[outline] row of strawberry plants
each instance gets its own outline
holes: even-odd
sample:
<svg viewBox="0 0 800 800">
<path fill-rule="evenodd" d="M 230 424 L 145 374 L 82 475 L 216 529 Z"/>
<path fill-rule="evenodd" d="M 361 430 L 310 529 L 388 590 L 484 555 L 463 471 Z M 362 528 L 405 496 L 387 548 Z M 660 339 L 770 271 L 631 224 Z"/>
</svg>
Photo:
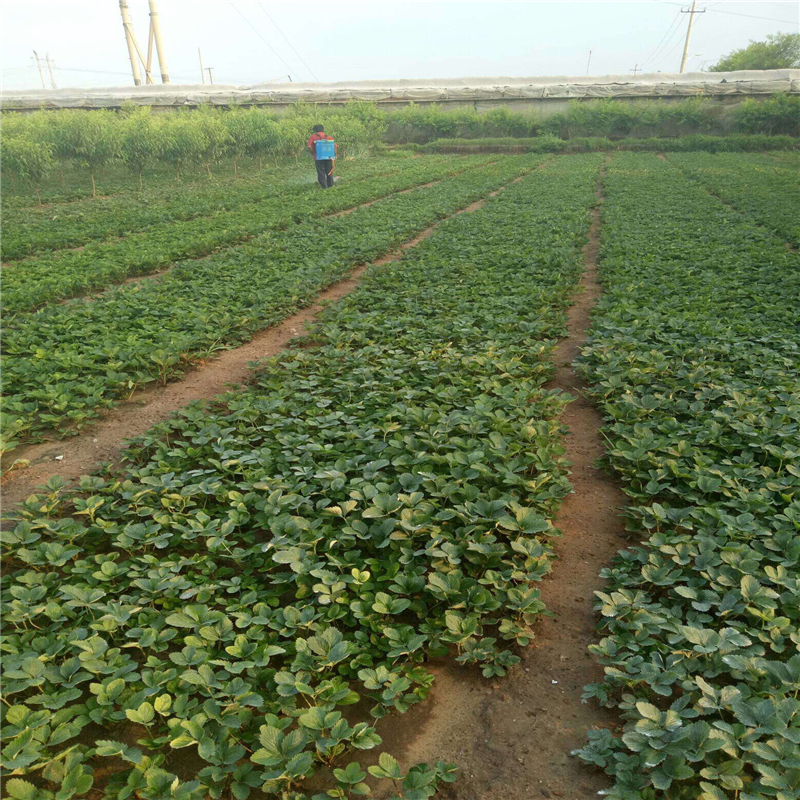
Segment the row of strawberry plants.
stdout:
<svg viewBox="0 0 800 800">
<path fill-rule="evenodd" d="M 67 423 L 78 426 L 138 387 L 177 376 L 192 359 L 209 357 L 214 351 L 241 342 L 308 303 L 317 291 L 345 275 L 354 265 L 371 261 L 435 222 L 534 167 L 541 159 L 523 155 L 444 179 L 441 183 L 384 199 L 344 217 L 314 220 L 283 231 L 268 232 L 246 244 L 198 261 L 182 262 L 159 280 L 120 287 L 95 300 L 46 307 L 35 314 L 22 314 L 7 322 L 3 343 L 5 433 L 33 439 L 49 429 Z M 13 438 L 3 444 L 6 451 L 15 445 Z"/>
<path fill-rule="evenodd" d="M 782 151 L 771 154 L 772 158 L 785 165 L 796 166 L 800 164 L 800 154 L 796 151 Z M 770 157 L 765 155 L 766 158 Z"/>
<path fill-rule="evenodd" d="M 64 250 L 27 259 L 3 270 L 3 309 L 8 312 L 28 311 L 49 302 L 104 287 L 128 277 L 147 274 L 185 258 L 200 258 L 218 249 L 235 244 L 270 229 L 282 229 L 295 223 L 342 210 L 464 170 L 488 163 L 491 157 L 484 156 L 477 159 L 443 159 L 432 162 L 419 160 L 390 175 L 381 175 L 347 184 L 333 192 L 270 197 L 244 204 L 236 208 L 184 221 L 175 220 L 151 226 L 141 233 L 108 242 L 93 243 L 80 250 Z"/>
<path fill-rule="evenodd" d="M 38 253 L 77 246 L 141 229 L 140 220 L 159 221 L 158 217 L 150 219 L 154 212 L 162 212 L 161 220 L 172 218 L 189 218 L 195 208 L 201 213 L 206 203 L 209 210 L 233 207 L 240 202 L 258 199 L 256 189 L 260 186 L 267 196 L 271 195 L 274 185 L 297 179 L 300 175 L 298 168 L 292 165 L 264 174 L 243 177 L 211 180 L 148 189 L 140 193 L 103 196 L 50 206 L 40 206 L 3 209 L 3 219 L 6 229 L 0 248 L 4 262 L 19 260 Z"/>
<path fill-rule="evenodd" d="M 3 261 L 20 259 L 36 253 L 77 246 L 141 230 L 151 225 L 176 220 L 186 220 L 216 211 L 233 209 L 246 203 L 258 202 L 267 198 L 308 193 L 316 188 L 316 183 L 310 180 L 313 169 L 310 161 L 301 168 L 294 165 L 279 170 L 193 184 L 161 187 L 157 190 L 87 200 L 54 208 L 8 209 L 3 212 L 4 234 L 0 247 Z M 337 172 L 349 180 L 393 173 L 408 163 L 407 159 L 380 158 L 345 162 L 337 166 Z"/>
<path fill-rule="evenodd" d="M 670 154 L 667 160 L 680 168 L 725 202 L 746 213 L 759 223 L 772 230 L 795 245 L 800 244 L 800 187 L 798 183 L 796 169 L 762 155 L 751 157 L 747 155 L 720 154 L 713 156 L 698 154 Z"/>
<path fill-rule="evenodd" d="M 248 797 L 253 788 L 299 800 L 298 783 L 322 767 L 327 789 L 313 800 L 348 798 L 366 793 L 365 772 L 351 754 L 382 744 L 367 715 L 343 714 L 353 703 L 369 701 L 373 718 L 404 711 L 427 696 L 434 677 L 423 667 L 427 657 L 456 650 L 459 663 L 479 665 L 487 677 L 501 675 L 518 660 L 511 650 L 530 641 L 529 624 L 543 607 L 532 585 L 549 571 L 553 513 L 568 488 L 560 441 L 562 396 L 541 388 L 551 374 L 550 353 L 565 328 L 565 308 L 578 273 L 599 164 L 597 156 L 579 156 L 546 165 L 469 215 L 453 217 L 400 261 L 368 271 L 360 288 L 328 310 L 305 342 L 260 366 L 250 386 L 204 406 L 193 405 L 131 445 L 124 473 L 84 477 L 79 491 L 66 491 L 57 480 L 20 507 L 17 527 L 4 535 L 5 698 L 3 767 L 7 777 L 39 774 L 61 788 L 60 798 L 83 796 L 92 789 L 92 770 L 107 763 L 117 773 L 103 789 L 105 798 Z M 417 766 L 404 777 L 394 759 L 383 752 L 372 775 L 393 778 L 406 800 L 429 799 L 439 781 L 452 779 L 451 765 Z M 191 747 L 182 782 L 164 766 L 180 769 L 174 752 Z M 446 203 L 444 190 L 423 190 Z"/>
<path fill-rule="evenodd" d="M 626 515 L 639 543 L 623 551 L 603 574 L 608 586 L 599 596 L 604 638 L 593 649 L 605 665 L 605 682 L 588 687 L 588 696 L 621 710 L 625 732 L 595 731 L 580 755 L 603 768 L 616 782 L 607 795 L 618 800 L 753 800 L 797 798 L 800 785 L 800 703 L 796 697 L 800 679 L 800 512 L 799 425 L 800 304 L 800 263 L 781 241 L 745 217 L 737 215 L 678 170 L 650 155 L 615 156 L 607 172 L 599 270 L 604 288 L 584 355 L 584 368 L 606 417 L 607 458 L 632 501 Z"/>
</svg>

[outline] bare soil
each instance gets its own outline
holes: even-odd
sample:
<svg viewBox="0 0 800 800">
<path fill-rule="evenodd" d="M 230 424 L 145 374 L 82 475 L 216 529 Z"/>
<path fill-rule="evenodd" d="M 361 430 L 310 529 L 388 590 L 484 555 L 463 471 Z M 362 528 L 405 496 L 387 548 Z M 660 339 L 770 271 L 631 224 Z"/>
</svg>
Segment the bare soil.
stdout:
<svg viewBox="0 0 800 800">
<path fill-rule="evenodd" d="M 367 265 L 360 266 L 351 271 L 345 279 L 320 292 L 311 305 L 280 323 L 259 333 L 246 344 L 224 351 L 211 361 L 199 363 L 182 379 L 163 386 L 146 388 L 133 394 L 130 399 L 105 413 L 102 418 L 80 434 L 71 438 L 21 447 L 13 453 L 12 459 L 29 460 L 29 465 L 6 472 L 2 482 L 2 498 L 5 509 L 23 500 L 52 476 L 59 476 L 69 482 L 89 473 L 100 464 L 119 461 L 123 441 L 139 435 L 194 400 L 210 400 L 231 387 L 245 382 L 249 375 L 248 362 L 276 355 L 294 338 L 305 334 L 308 325 L 325 306 L 349 293 L 358 285 L 361 275 L 367 270 L 399 259 L 403 252 L 429 237 L 439 225 L 441 220 L 402 245 L 395 251 Z M 455 214 L 468 213 L 482 207 L 486 200 L 478 200 Z M 506 187 L 502 187 L 488 195 L 493 197 Z M 525 176 L 521 176 L 507 185 L 515 183 Z"/>
<path fill-rule="evenodd" d="M 536 623 L 534 643 L 521 652 L 522 662 L 503 679 L 484 680 L 478 670 L 465 670 L 449 659 L 430 664 L 436 678 L 430 698 L 401 717 L 387 718 L 378 726 L 387 750 L 400 758 L 406 768 L 418 762 L 453 761 L 460 766 L 460 780 L 442 790 L 440 796 L 449 800 L 522 800 L 563 797 L 572 800 L 594 797 L 608 784 L 603 774 L 569 754 L 584 744 L 589 728 L 614 727 L 619 720 L 610 712 L 580 701 L 584 684 L 601 679 L 603 670 L 586 651 L 596 639 L 593 591 L 603 588 L 598 573 L 625 543 L 619 510 L 624 504 L 624 495 L 610 477 L 592 465 L 604 453 L 600 435 L 601 415 L 585 397 L 583 383 L 571 366 L 584 343 L 592 309 L 600 292 L 596 270 L 602 192 L 598 186 L 598 200 L 585 253 L 586 268 L 569 314 L 569 334 L 558 346 L 553 357 L 557 368 L 549 388 L 561 390 L 574 396 L 562 418 L 569 430 L 565 443 L 574 488 L 561 507 L 556 523 L 564 536 L 554 542 L 557 559 L 552 573 L 541 583 L 542 599 L 555 616 Z"/>
</svg>

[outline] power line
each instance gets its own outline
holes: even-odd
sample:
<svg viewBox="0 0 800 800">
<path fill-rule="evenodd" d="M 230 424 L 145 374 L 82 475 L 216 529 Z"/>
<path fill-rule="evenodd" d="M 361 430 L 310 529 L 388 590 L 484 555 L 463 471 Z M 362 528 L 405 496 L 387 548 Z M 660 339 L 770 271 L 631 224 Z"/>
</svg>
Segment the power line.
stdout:
<svg viewBox="0 0 800 800">
<path fill-rule="evenodd" d="M 68 68 L 53 66 L 53 69 L 60 71 L 97 74 L 102 75 L 111 75 L 115 76 L 119 75 L 128 76 L 128 72 L 118 72 L 102 70 L 97 70 L 77 68 Z M 183 73 L 179 73 L 177 74 L 173 74 L 174 77 L 184 78 L 188 79 L 194 77 Z"/>
<path fill-rule="evenodd" d="M 655 66 L 659 66 L 669 59 L 675 51 L 681 44 L 681 40 L 679 37 L 677 41 L 669 52 L 659 60 Z M 680 27 L 675 31 L 680 30 Z"/>
<path fill-rule="evenodd" d="M 797 20 L 791 21 L 746 14 L 738 12 L 732 12 L 720 9 L 712 8 L 708 8 L 704 10 L 708 10 L 714 13 L 720 13 L 745 17 L 764 20 L 781 22 L 787 24 L 797 24 Z"/>
<path fill-rule="evenodd" d="M 664 43 L 671 31 L 674 37 L 674 32 L 673 28 L 678 24 L 681 18 L 681 12 L 677 12 L 673 21 L 660 41 L 648 57 L 639 62 L 643 66 L 650 62 L 659 53 L 662 48 L 662 43 Z"/>
<path fill-rule="evenodd" d="M 294 72 L 290 66 L 280 55 L 241 11 L 234 5 L 233 0 L 229 0 L 229 3 L 262 40 L 287 68 L 290 72 Z M 299 78 L 295 71 L 295 76 Z"/>
<path fill-rule="evenodd" d="M 660 51 L 665 43 L 669 35 L 671 39 L 670 33 L 674 35 L 674 28 L 678 25 L 681 18 L 680 12 L 677 12 L 671 24 L 659 42 L 647 58 L 643 59 L 640 63 L 643 65 L 652 60 Z"/>
<path fill-rule="evenodd" d="M 681 23 L 680 21 L 682 18 L 679 11 L 678 17 L 679 21 L 677 25 L 670 36 L 659 51 L 653 55 L 652 60 L 648 62 L 650 64 L 649 69 L 652 70 L 653 66 L 657 66 L 663 63 L 666 59 L 676 48 L 680 42 L 680 38 L 678 38 L 677 42 L 667 53 L 667 49 L 674 39 L 681 31 Z"/>
<path fill-rule="evenodd" d="M 258 0 L 258 5 L 264 13 L 273 24 L 292 50 L 301 62 L 311 74 L 315 81 L 319 83 L 319 80 L 311 68 L 306 63 L 288 39 L 275 21 L 263 6 L 260 0 Z"/>
<path fill-rule="evenodd" d="M 79 72 L 99 74 L 108 75 L 123 75 L 128 76 L 128 72 L 114 72 L 102 70 L 83 69 L 79 68 L 73 68 L 55 67 L 56 70 L 62 71 Z"/>
<path fill-rule="evenodd" d="M 797 24 L 796 20 L 791 21 L 761 16 L 728 11 L 721 9 L 713 8 L 709 5 L 702 10 L 707 10 L 713 13 L 720 13 L 770 21 L 775 21 L 787 24 Z M 676 6 L 683 5 L 680 3 L 676 3 L 669 0 L 661 0 L 664 4 Z M 720 0 L 722 3 L 724 0 Z M 716 5 L 717 3 L 711 4 Z"/>
</svg>

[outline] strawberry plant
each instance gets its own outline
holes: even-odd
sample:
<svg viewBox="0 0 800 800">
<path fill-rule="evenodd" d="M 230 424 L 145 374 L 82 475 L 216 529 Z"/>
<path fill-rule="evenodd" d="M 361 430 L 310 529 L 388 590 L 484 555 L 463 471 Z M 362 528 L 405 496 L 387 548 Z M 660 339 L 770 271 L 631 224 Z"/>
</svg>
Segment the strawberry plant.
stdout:
<svg viewBox="0 0 800 800">
<path fill-rule="evenodd" d="M 449 653 L 493 676 L 516 662 L 515 646 L 542 608 L 533 585 L 551 569 L 552 516 L 568 488 L 560 441 L 563 396 L 542 388 L 553 372 L 549 357 L 565 326 L 565 308 L 579 272 L 600 160 L 594 155 L 550 162 L 469 215 L 454 216 L 399 261 L 368 271 L 358 289 L 330 308 L 304 342 L 257 367 L 251 384 L 207 406 L 192 405 L 130 444 L 123 468 L 84 477 L 75 491 L 55 479 L 17 509 L 14 526 L 3 533 L 4 775 L 21 797 L 48 791 L 67 775 L 80 797 L 93 785 L 107 798 L 248 797 L 256 787 L 270 795 L 302 800 L 304 781 L 318 770 L 326 788 L 311 800 L 363 797 L 368 774 L 391 782 L 395 798 L 423 800 L 454 778 L 453 764 L 417 765 L 407 769 L 383 751 L 369 770 L 359 765 L 359 753 L 382 746 L 371 720 L 424 701 L 433 679 L 424 666 L 429 656 Z M 527 166 L 505 162 L 479 178 L 475 173 L 426 190 L 404 211 L 406 196 L 361 210 L 372 222 L 347 228 L 349 217 L 335 222 L 347 236 L 385 224 L 397 235 L 408 235 L 408 224 L 426 225 L 428 195 L 441 215 Z M 35 785 L 32 778 L 43 766 L 65 761 Z"/>
<path fill-rule="evenodd" d="M 797 798 L 800 787 L 800 701 L 800 631 L 800 498 L 800 437 L 797 368 L 800 361 L 800 305 L 788 301 L 800 292 L 799 258 L 773 235 L 717 200 L 675 168 L 648 155 L 615 155 L 605 182 L 600 273 L 604 289 L 584 356 L 584 368 L 606 417 L 607 463 L 620 476 L 631 502 L 626 515 L 638 540 L 602 572 L 608 587 L 598 594 L 603 638 L 592 649 L 605 666 L 605 681 L 587 688 L 587 696 L 620 710 L 625 724 L 621 735 L 594 730 L 580 757 L 604 769 L 615 781 L 607 796 L 618 799 L 743 800 Z"/>
<path fill-rule="evenodd" d="M 42 255 L 19 262 L 3 272 L 3 306 L 8 311 L 26 311 L 48 302 L 84 292 L 92 288 L 102 288 L 117 280 L 154 271 L 183 258 L 196 258 L 272 229 L 283 229 L 299 221 L 312 219 L 486 163 L 488 156 L 475 159 L 441 159 L 399 169 L 397 174 L 374 176 L 374 167 L 365 171 L 368 179 L 355 181 L 322 197 L 314 197 L 311 184 L 298 184 L 283 192 L 255 191 L 241 205 L 234 201 L 232 210 L 216 209 L 204 214 L 190 213 L 185 220 L 178 215 L 169 222 L 155 222 L 140 234 L 108 242 L 91 243 L 81 250 L 68 250 Z"/>
<path fill-rule="evenodd" d="M 746 155 L 721 153 L 712 158 L 695 154 L 670 154 L 669 160 L 725 202 L 746 213 L 755 221 L 768 228 L 795 245 L 800 245 L 800 222 L 798 218 L 797 209 L 800 204 L 800 191 L 797 184 L 797 169 L 764 155 L 750 154 Z"/>
<path fill-rule="evenodd" d="M 300 168 L 294 164 L 263 173 L 251 170 L 241 171 L 237 180 L 225 175 L 215 176 L 215 180 L 175 185 L 145 186 L 141 192 L 121 193 L 102 198 L 91 198 L 46 208 L 10 207 L 3 210 L 5 229 L 1 245 L 3 260 L 17 260 L 33 254 L 82 245 L 142 230 L 157 223 L 187 219 L 221 210 L 231 210 L 241 205 L 279 196 L 291 196 L 313 188 L 305 179 L 308 175 L 307 164 Z M 387 157 L 343 163 L 336 168 L 350 180 L 396 173 L 403 163 L 399 160 Z M 132 147 L 142 159 L 146 155 Z"/>
<path fill-rule="evenodd" d="M 434 223 L 534 167 L 539 161 L 526 157 L 517 157 L 446 179 L 439 184 L 382 200 L 347 216 L 304 223 L 280 232 L 268 232 L 246 244 L 200 261 L 182 262 L 159 280 L 119 288 L 96 300 L 46 307 L 35 314 L 21 314 L 8 323 L 4 338 L 5 411 L 10 429 L 33 438 L 42 431 L 67 424 L 78 427 L 138 387 L 178 376 L 192 359 L 209 357 L 216 349 L 245 341 L 259 330 L 273 324 L 309 302 L 320 289 L 344 276 L 355 264 L 368 263 Z"/>
</svg>

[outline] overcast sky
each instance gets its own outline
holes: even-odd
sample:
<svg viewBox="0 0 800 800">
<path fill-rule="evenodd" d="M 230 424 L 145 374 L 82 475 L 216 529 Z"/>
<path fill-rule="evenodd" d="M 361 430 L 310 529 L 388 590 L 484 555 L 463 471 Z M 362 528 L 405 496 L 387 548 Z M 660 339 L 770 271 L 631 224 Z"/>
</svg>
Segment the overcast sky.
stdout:
<svg viewBox="0 0 800 800">
<path fill-rule="evenodd" d="M 491 76 L 585 75 L 591 48 L 591 75 L 630 74 L 636 65 L 645 71 L 678 71 L 688 15 L 680 11 L 692 4 L 663 0 L 613 1 L 607 0 L 527 2 L 395 2 L 334 0 L 283 2 L 248 0 L 158 0 L 167 63 L 173 83 L 199 83 L 197 48 L 201 46 L 205 65 L 214 68 L 214 82 L 242 84 L 279 80 L 338 80 Z M 56 66 L 54 77 L 60 87 L 130 85 L 131 78 L 118 0 L 2 0 L 0 42 L 3 87 L 10 89 L 42 87 L 31 52 L 48 53 Z M 740 1 L 698 2 L 707 12 L 695 17 L 688 69 L 698 70 L 733 49 L 775 32 L 798 32 L 798 2 Z M 147 48 L 148 0 L 127 0 L 141 49 Z"/>
</svg>

